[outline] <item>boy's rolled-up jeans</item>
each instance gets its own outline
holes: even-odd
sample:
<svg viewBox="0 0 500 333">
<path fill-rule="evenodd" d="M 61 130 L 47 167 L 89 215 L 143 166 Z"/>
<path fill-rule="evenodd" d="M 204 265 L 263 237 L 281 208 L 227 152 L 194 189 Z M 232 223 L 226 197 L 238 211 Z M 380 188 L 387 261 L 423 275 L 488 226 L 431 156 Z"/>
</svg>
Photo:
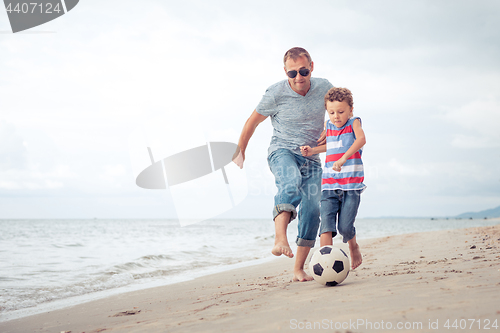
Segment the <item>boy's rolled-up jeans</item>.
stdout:
<svg viewBox="0 0 500 333">
<path fill-rule="evenodd" d="M 275 180 L 278 191 L 274 199 L 273 220 L 283 211 L 291 212 L 291 221 L 298 216 L 298 234 L 296 242 L 297 246 L 314 247 L 320 221 L 320 212 L 319 203 L 321 196 L 321 190 L 322 170 L 320 162 L 315 161 L 294 153 L 287 149 L 278 149 L 270 154 L 268 158 L 268 163 L 271 170 L 275 177 Z M 300 208 L 297 215 L 297 208 L 300 203 Z"/>
</svg>

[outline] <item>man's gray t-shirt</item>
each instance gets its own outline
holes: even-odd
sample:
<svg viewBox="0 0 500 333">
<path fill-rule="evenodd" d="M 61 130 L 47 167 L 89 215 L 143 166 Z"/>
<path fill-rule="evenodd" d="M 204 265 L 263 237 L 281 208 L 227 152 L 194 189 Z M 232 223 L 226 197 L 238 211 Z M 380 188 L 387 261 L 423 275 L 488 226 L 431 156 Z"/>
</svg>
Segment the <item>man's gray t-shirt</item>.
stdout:
<svg viewBox="0 0 500 333">
<path fill-rule="evenodd" d="M 273 134 L 268 152 L 269 155 L 274 151 L 280 148 L 286 148 L 301 156 L 300 146 L 308 145 L 312 147 L 317 146 L 317 141 L 323 129 L 325 116 L 324 96 L 333 85 L 328 80 L 320 78 L 311 78 L 311 86 L 305 97 L 292 90 L 288 80 L 281 81 L 269 87 L 262 98 L 256 109 L 259 114 L 266 116 L 270 116 L 273 128 Z M 314 155 L 310 157 L 319 161 L 319 155 Z"/>
</svg>

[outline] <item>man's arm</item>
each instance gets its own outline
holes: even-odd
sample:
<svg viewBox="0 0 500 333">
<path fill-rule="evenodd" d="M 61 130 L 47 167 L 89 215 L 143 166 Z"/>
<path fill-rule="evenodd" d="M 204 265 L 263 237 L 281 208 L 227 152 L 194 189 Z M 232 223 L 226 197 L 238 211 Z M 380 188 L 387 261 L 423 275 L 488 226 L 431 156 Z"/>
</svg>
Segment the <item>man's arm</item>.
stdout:
<svg viewBox="0 0 500 333">
<path fill-rule="evenodd" d="M 321 134 L 319 139 L 317 141 L 317 146 L 321 146 L 324 145 L 326 146 L 326 128 L 327 120 L 325 120 L 324 124 L 324 128 Z M 326 152 L 326 147 L 325 149 Z M 323 152 L 322 150 L 321 152 Z"/>
<path fill-rule="evenodd" d="M 319 146 L 323 145 L 326 145 L 326 130 L 324 129 L 321 134 L 319 139 L 317 141 L 317 145 Z"/>
<path fill-rule="evenodd" d="M 243 168 L 243 163 L 245 159 L 245 151 L 249 141 L 258 125 L 268 117 L 264 116 L 258 113 L 254 110 L 251 115 L 246 122 L 242 130 L 239 140 L 238 144 L 239 152 L 237 151 L 233 160 L 240 168 Z"/>
</svg>

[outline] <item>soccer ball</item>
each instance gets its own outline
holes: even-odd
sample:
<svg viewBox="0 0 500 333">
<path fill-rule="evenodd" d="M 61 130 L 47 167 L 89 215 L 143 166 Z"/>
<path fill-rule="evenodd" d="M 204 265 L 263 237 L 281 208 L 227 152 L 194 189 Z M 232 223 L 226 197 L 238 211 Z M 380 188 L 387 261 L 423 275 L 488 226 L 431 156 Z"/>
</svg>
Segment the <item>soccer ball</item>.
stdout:
<svg viewBox="0 0 500 333">
<path fill-rule="evenodd" d="M 326 245 L 318 249 L 311 257 L 309 264 L 310 272 L 314 279 L 316 281 L 321 284 L 329 286 L 335 286 L 345 280 L 348 275 L 350 268 L 350 261 L 346 253 L 342 249 L 330 245 Z"/>
</svg>

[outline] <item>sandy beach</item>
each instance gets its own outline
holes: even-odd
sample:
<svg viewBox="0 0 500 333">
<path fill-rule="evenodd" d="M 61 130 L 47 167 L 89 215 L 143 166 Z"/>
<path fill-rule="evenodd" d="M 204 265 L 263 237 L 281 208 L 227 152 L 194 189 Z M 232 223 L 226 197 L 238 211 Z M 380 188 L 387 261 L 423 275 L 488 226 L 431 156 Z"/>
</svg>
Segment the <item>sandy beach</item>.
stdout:
<svg viewBox="0 0 500 333">
<path fill-rule="evenodd" d="M 351 271 L 345 282 L 335 287 L 324 287 L 313 281 L 302 283 L 291 281 L 293 260 L 282 257 L 267 263 L 224 272 L 181 283 L 122 294 L 64 309 L 0 323 L 0 332 L 69 332 L 73 333 L 110 332 L 292 332 L 300 331 L 361 332 L 383 332 L 395 330 L 411 332 L 467 332 L 500 331 L 500 224 L 495 226 L 400 235 L 360 241 L 364 262 L 358 269 Z"/>
</svg>

